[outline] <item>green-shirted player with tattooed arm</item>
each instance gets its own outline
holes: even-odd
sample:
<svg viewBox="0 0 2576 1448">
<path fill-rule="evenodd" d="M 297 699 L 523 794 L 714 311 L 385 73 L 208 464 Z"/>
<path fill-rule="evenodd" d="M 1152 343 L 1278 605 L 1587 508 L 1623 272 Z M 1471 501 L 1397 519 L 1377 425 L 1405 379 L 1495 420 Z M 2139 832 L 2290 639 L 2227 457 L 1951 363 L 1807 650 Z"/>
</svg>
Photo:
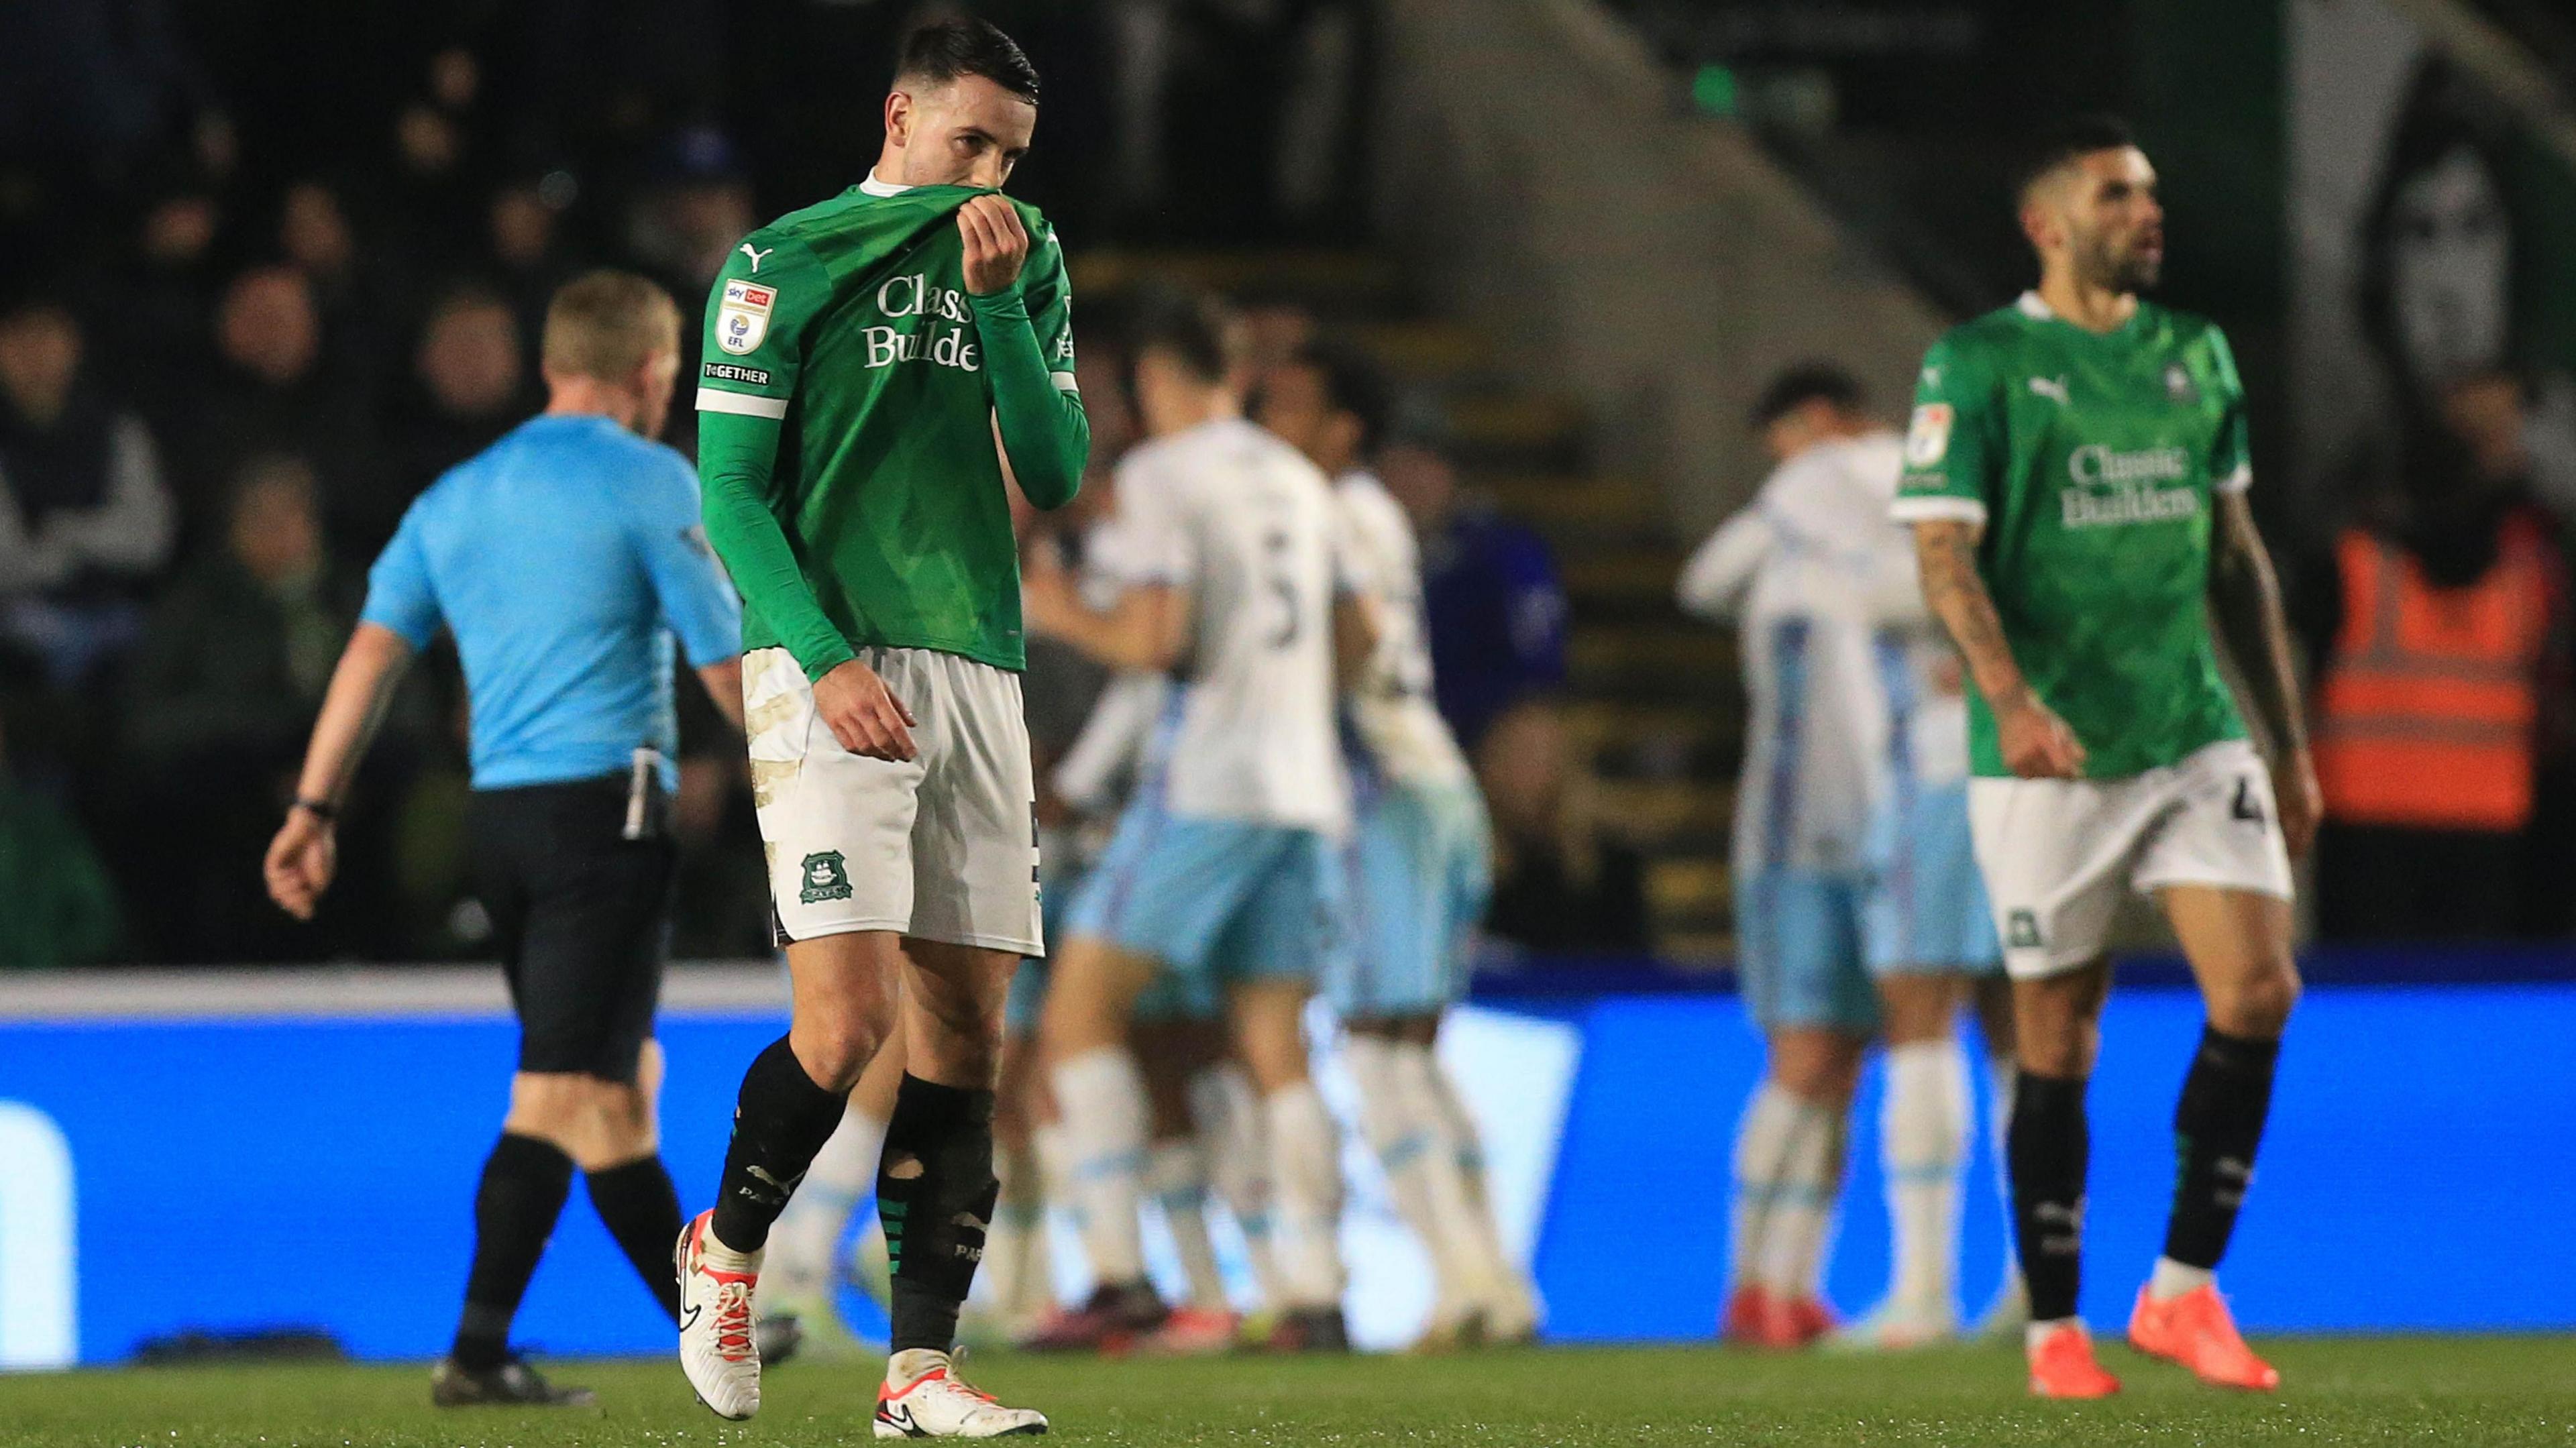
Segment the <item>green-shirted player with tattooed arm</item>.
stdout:
<svg viewBox="0 0 2576 1448">
<path fill-rule="evenodd" d="M 991 1129 L 1003 996 L 1020 957 L 1042 954 L 1030 755 L 1022 714 L 1020 588 L 1004 471 L 1040 509 L 1070 501 L 1083 469 L 1089 433 L 1073 378 L 1068 288 L 1060 246 L 1036 211 L 996 195 L 1027 148 L 1036 122 L 1038 78 L 1017 45 L 986 22 L 936 21 L 907 38 L 884 111 L 886 139 L 872 175 L 852 190 L 756 231 L 739 246 L 711 297 L 698 402 L 706 532 L 746 600 L 743 675 L 750 759 L 778 926 L 793 982 L 792 1025 L 746 1072 L 716 1207 L 683 1231 L 676 1257 L 684 1298 L 679 1356 L 693 1389 L 722 1417 L 748 1419 L 760 1405 L 752 1294 L 769 1228 L 843 1114 L 846 1094 L 898 1026 L 908 1050 L 876 1184 L 893 1266 L 891 1356 L 874 1423 L 875 1437 L 985 1437 L 1046 1432 L 1042 1414 L 1001 1406 L 957 1380 L 949 1354 L 996 1198 Z"/>
<path fill-rule="evenodd" d="M 2131 1342 L 2223 1386 L 2269 1391 L 2279 1376 L 2243 1344 L 2213 1280 L 2248 1184 L 2269 1104 L 2279 1040 L 2300 986 L 2291 952 L 2291 855 L 2307 848 L 2320 808 L 2276 584 L 2251 514 L 2244 398 L 2226 341 L 2212 323 L 2138 299 L 2161 272 L 2163 236 L 2154 169 L 2115 120 L 2074 122 L 2037 155 L 2018 196 L 2023 229 L 2041 258 L 2041 284 L 2014 305 L 1956 328 L 1930 351 L 1922 371 L 1895 517 L 1913 525 L 1927 598 L 1963 652 L 1980 697 L 1971 700 L 1971 826 L 2014 983 L 2019 1073 L 2008 1138 L 2018 1245 L 2033 1315 L 2027 1341 L 2031 1391 L 2049 1397 L 2103 1397 L 2119 1386 L 2096 1362 L 2076 1310 L 2088 1143 L 2084 1098 L 2110 979 L 2104 937 L 2123 891 L 2156 896 L 2202 988 L 2208 1019 L 2176 1109 L 2179 1173 L 2164 1250 L 2130 1317 Z M 2267 771 L 2218 667 L 2212 631 L 2223 635 L 2275 750 Z"/>
</svg>

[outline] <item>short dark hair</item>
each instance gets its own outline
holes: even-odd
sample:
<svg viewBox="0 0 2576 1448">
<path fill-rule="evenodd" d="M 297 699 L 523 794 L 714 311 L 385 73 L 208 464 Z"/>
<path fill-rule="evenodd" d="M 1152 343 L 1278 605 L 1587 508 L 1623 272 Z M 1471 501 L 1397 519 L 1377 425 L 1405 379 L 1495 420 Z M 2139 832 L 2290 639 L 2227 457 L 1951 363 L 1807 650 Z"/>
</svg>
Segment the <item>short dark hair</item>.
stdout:
<svg viewBox="0 0 2576 1448">
<path fill-rule="evenodd" d="M 1825 402 L 1842 411 L 1857 411 L 1864 402 L 1864 391 L 1852 374 L 1836 363 L 1810 360 L 1785 369 L 1768 383 L 1751 409 L 1751 423 L 1756 430 L 1764 429 L 1810 402 Z"/>
<path fill-rule="evenodd" d="M 2133 131 L 2121 117 L 2107 113 L 2090 113 L 2065 118 L 2043 131 L 2026 154 L 2015 178 L 2014 195 L 2017 201 L 2026 196 L 2036 183 L 2079 156 L 2138 145 Z"/>
<path fill-rule="evenodd" d="M 1291 357 L 1292 364 L 1314 370 L 1321 379 L 1328 408 L 1353 415 L 1359 425 L 1358 451 L 1363 457 L 1375 454 L 1386 439 L 1395 409 L 1394 391 L 1384 371 L 1368 353 L 1343 338 L 1313 338 L 1298 347 Z"/>
<path fill-rule="evenodd" d="M 1038 73 L 1020 46 L 998 27 L 980 18 L 960 16 L 928 22 L 911 31 L 903 41 L 895 74 L 898 83 L 909 78 L 941 85 L 965 76 L 980 76 L 1036 106 L 1040 89 Z"/>
<path fill-rule="evenodd" d="M 1139 301 L 1130 332 L 1132 356 L 1139 359 L 1150 352 L 1160 351 L 1173 357 L 1202 382 L 1217 383 L 1226 379 L 1237 351 L 1234 318 L 1222 301 L 1212 294 L 1177 290 L 1150 294 Z"/>
</svg>

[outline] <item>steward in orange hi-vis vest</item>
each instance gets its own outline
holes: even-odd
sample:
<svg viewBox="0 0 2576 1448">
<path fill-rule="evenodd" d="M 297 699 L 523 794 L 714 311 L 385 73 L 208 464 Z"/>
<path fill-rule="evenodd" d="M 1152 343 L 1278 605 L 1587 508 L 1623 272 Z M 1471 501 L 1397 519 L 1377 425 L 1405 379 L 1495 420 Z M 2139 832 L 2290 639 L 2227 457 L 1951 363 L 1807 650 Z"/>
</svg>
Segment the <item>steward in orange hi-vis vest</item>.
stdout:
<svg viewBox="0 0 2576 1448">
<path fill-rule="evenodd" d="M 2459 588 L 2436 588 L 2413 557 L 2369 533 L 2348 530 L 2337 543 L 2343 600 L 2342 621 L 2318 689 L 2317 766 L 2328 818 L 2344 824 L 2506 832 L 2526 825 L 2533 810 L 2539 665 L 2551 626 L 2555 583 L 2547 547 L 2527 523 L 2506 524 L 2494 565 L 2474 583 Z"/>
</svg>

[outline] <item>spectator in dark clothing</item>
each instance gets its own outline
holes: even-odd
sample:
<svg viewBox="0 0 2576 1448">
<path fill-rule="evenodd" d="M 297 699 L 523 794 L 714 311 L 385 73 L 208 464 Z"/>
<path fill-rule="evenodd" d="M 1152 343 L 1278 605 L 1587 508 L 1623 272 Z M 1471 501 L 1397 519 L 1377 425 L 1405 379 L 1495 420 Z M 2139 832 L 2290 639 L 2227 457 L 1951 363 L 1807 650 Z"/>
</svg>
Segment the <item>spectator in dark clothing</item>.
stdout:
<svg viewBox="0 0 2576 1448">
<path fill-rule="evenodd" d="M 288 959 L 352 948 L 383 958 L 400 953 L 385 893 L 381 822 L 343 821 L 342 840 L 358 895 L 316 941 L 268 903 L 256 864 L 290 797 L 305 738 L 361 602 L 359 581 L 333 568 L 324 549 L 313 470 L 300 459 L 276 454 L 252 460 L 237 480 L 223 536 L 175 581 L 156 609 L 134 669 L 126 718 L 128 751 L 146 787 L 135 803 L 163 817 L 136 821 L 124 833 L 135 842 L 134 878 L 154 881 L 153 946 L 160 958 L 204 962 Z M 185 830 L 174 828 L 167 805 L 187 800 Z M 377 800 L 398 792 L 378 784 L 355 797 Z"/>
<path fill-rule="evenodd" d="M 214 256 L 225 213 L 209 180 L 192 167 L 172 163 L 151 180 L 133 217 L 134 264 L 118 273 L 118 286 L 101 290 L 97 353 L 101 377 L 128 399 L 166 439 L 193 419 L 184 406 L 211 367 L 210 319 L 217 288 Z"/>
<path fill-rule="evenodd" d="M 532 342 L 542 335 L 543 316 L 555 292 L 583 270 L 564 241 L 561 211 L 547 181 L 532 177 L 500 187 L 492 196 L 486 215 L 489 272 L 517 319 L 523 342 Z M 568 185 L 568 179 L 554 183 L 557 188 Z"/>
<path fill-rule="evenodd" d="M 0 736 L 0 901 L 0 968 L 47 969 L 106 960 L 118 940 L 118 914 L 113 887 L 97 855 L 76 822 L 52 802 L 21 785 L 10 770 L 5 738 Z"/>
<path fill-rule="evenodd" d="M 303 275 L 312 291 L 321 325 L 324 365 L 340 375 L 365 378 L 371 390 L 388 363 L 387 318 L 400 314 L 403 304 L 400 280 L 382 260 L 365 257 L 343 191 L 327 182 L 307 177 L 288 186 L 279 201 L 275 241 L 281 257 Z"/>
<path fill-rule="evenodd" d="M 1565 674 L 1566 603 L 1547 544 L 1527 530 L 1464 498 L 1451 463 L 1437 446 L 1400 438 L 1379 455 L 1380 478 L 1412 518 L 1420 543 L 1436 700 L 1475 766 L 1497 834 L 1498 885 L 1487 924 L 1494 933 L 1533 949 L 1641 949 L 1647 944 L 1641 862 L 1634 851 L 1605 836 L 1586 803 L 1585 776 L 1568 738 L 1559 695 Z"/>
<path fill-rule="evenodd" d="M 388 487 L 374 498 L 370 508 L 342 513 L 334 542 L 348 555 L 372 557 L 390 537 L 408 505 L 446 470 L 487 447 L 535 408 L 527 395 L 527 370 L 517 318 L 506 300 L 476 285 L 451 290 L 430 309 L 414 349 L 410 376 L 387 428 Z"/>
<path fill-rule="evenodd" d="M 79 320 L 61 303 L 42 293 L 0 311 L 0 645 L 32 665 L 50 690 L 70 692 L 108 658 L 132 643 L 139 626 L 142 584 L 168 559 L 173 513 L 150 434 L 142 421 L 112 403 L 86 381 L 84 334 Z"/>
<path fill-rule="evenodd" d="M 308 459 L 320 479 L 326 515 L 381 510 L 365 392 L 359 383 L 325 366 L 321 320 L 311 285 L 299 270 L 272 264 L 243 272 L 225 289 L 215 320 L 217 363 L 211 383 L 201 390 L 176 471 L 184 518 L 194 536 L 210 537 L 224 522 L 226 488 L 253 457 L 286 452 Z"/>
</svg>

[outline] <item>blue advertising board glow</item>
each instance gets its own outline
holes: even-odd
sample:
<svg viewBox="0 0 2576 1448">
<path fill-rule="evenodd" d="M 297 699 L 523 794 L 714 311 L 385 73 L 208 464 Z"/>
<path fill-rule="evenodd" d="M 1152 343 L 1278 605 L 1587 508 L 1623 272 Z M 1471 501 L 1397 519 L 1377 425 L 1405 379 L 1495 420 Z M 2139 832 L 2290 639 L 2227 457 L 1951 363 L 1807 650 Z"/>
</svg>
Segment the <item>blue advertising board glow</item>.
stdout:
<svg viewBox="0 0 2576 1448">
<path fill-rule="evenodd" d="M 2576 1235 L 2567 1230 L 2576 1174 L 2567 1132 L 2576 1119 L 2576 1080 L 2558 1046 L 2576 1026 L 2576 986 L 2312 988 L 2287 1040 L 2256 1182 L 2222 1277 L 2243 1323 L 2254 1331 L 2562 1329 L 2576 1323 Z M 1585 1048 L 1535 1268 L 1548 1293 L 1550 1335 L 1578 1341 L 1705 1336 L 1720 1310 L 1726 1254 L 1730 1130 L 1759 1065 L 1747 1024 L 1731 997 L 1606 999 L 1582 1011 Z M 2099 1330 L 2123 1326 L 2133 1294 L 2159 1249 L 2173 1173 L 2171 1112 L 2202 1018 L 2191 992 L 2151 988 L 2114 994 L 2090 1098 L 2093 1143 L 2083 1311 Z M 1877 1142 L 1879 1073 L 1874 1063 L 1854 1115 L 1851 1162 L 1827 1295 L 1846 1316 L 1866 1310 L 1884 1283 L 1888 1256 Z M 2005 1235 L 1983 1132 L 1967 1177 L 1962 1283 L 1965 1310 L 1979 1310 L 2001 1273 Z M 1654 1243 L 1654 1271 L 1638 1271 L 1637 1223 L 1670 1224 Z"/>
<path fill-rule="evenodd" d="M 72 1296 L 81 1361 L 123 1359 L 145 1338 L 188 1328 L 321 1327 L 364 1357 L 428 1357 L 445 1346 L 463 1282 L 473 1177 L 503 1110 L 515 1036 L 506 1017 L 474 1015 L 0 1022 L 0 1139 L 0 1306 Z M 2277 1330 L 2564 1328 L 2576 1324 L 2576 1235 L 2564 1230 L 2576 1189 L 2576 1081 L 2555 1045 L 2576 1035 L 2576 985 L 2316 989 L 2286 1049 L 2272 1130 L 2226 1282 L 2250 1328 Z M 1514 1238 L 1530 1242 L 1553 1337 L 1575 1341 L 1705 1337 L 1723 1293 L 1728 1156 L 1735 1115 L 1759 1065 L 1754 1038 L 1731 995 L 1557 999 L 1523 1012 L 1479 1012 L 1444 1046 L 1484 1124 Z M 2088 1315 L 2113 1324 L 2156 1249 L 2171 1175 L 2169 1112 L 2200 1016 L 2186 992 L 2144 989 L 2115 998 L 2096 1084 Z M 521 1313 L 520 1340 L 556 1353 L 664 1352 L 669 1331 L 577 1191 Z M 700 1011 L 665 1018 L 664 1140 L 685 1203 L 702 1203 L 716 1175 L 740 1068 L 779 1028 L 768 1013 Z M 1399 1341 L 1425 1297 L 1420 1268 L 1354 1153 L 1353 1312 L 1370 1342 Z M 1829 1288 L 1846 1314 L 1866 1308 L 1886 1272 L 1873 1078 L 1856 1113 L 1850 1183 Z M 1973 1311 L 2001 1270 L 2003 1233 L 1983 1144 L 1970 1174 L 1963 1288 Z M 46 1362 L 44 1311 L 28 1310 L 0 1340 L 0 1366 Z M 47 1141 L 67 1147 L 71 1233 L 46 1215 Z"/>
</svg>

